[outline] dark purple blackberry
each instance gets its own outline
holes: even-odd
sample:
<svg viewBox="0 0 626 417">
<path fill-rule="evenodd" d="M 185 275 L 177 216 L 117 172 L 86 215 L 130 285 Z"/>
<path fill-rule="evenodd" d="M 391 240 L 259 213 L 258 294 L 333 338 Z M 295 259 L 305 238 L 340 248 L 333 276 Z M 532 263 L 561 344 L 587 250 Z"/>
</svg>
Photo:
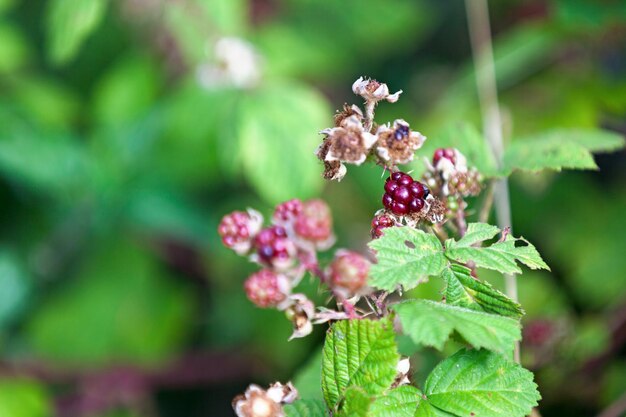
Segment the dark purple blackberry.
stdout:
<svg viewBox="0 0 626 417">
<path fill-rule="evenodd" d="M 386 181 L 384 188 L 386 189 L 382 199 L 384 207 L 396 215 L 400 216 L 420 211 L 424 206 L 424 199 L 428 196 L 429 192 L 428 188 L 420 182 L 414 180 L 410 175 L 400 172 L 393 172 Z"/>
</svg>

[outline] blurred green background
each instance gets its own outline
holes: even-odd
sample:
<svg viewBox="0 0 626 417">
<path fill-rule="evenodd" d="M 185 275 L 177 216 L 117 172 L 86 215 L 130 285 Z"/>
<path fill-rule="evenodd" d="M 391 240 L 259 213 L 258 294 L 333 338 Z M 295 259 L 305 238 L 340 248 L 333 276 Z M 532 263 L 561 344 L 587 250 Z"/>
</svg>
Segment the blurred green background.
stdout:
<svg viewBox="0 0 626 417">
<path fill-rule="evenodd" d="M 306 339 L 287 342 L 291 328 L 280 312 L 255 309 L 245 298 L 241 282 L 256 268 L 221 246 L 215 228 L 224 213 L 250 206 L 271 214 L 272 205 L 288 198 L 322 196 L 333 209 L 339 246 L 365 250 L 372 213 L 379 208 L 382 180 L 376 167 L 351 168 L 343 183 L 324 184 L 313 152 L 321 138 L 316 132 L 332 124 L 332 113 L 345 102 L 360 104 L 349 87 L 361 75 L 371 76 L 405 92 L 397 104 L 381 104 L 376 118 L 383 122 L 403 117 L 432 141 L 449 125 L 463 120 L 480 126 L 463 1 L 457 0 L 0 0 L 0 417 L 86 416 L 107 417 L 230 416 L 230 399 L 252 381 L 261 384 L 290 378 L 319 351 L 323 328 Z M 596 157 L 601 171 L 514 175 L 511 181 L 514 230 L 537 245 L 553 272 L 525 273 L 519 280 L 521 301 L 526 309 L 523 361 L 535 373 L 544 398 L 539 407 L 543 416 L 593 416 L 619 399 L 626 391 L 626 152 Z M 508 141 L 554 127 L 598 127 L 626 133 L 626 3 L 622 0 L 498 0 L 490 2 L 499 90 Z M 229 36 L 248 40 L 256 50 L 261 80 L 252 88 L 239 88 L 214 75 L 224 70 L 215 59 L 217 39 Z M 427 350 L 415 362 L 418 374 L 433 364 L 438 354 Z M 430 283 L 417 291 L 437 297 L 438 283 Z M 304 283 L 305 291 L 323 300 L 314 283 Z"/>
</svg>

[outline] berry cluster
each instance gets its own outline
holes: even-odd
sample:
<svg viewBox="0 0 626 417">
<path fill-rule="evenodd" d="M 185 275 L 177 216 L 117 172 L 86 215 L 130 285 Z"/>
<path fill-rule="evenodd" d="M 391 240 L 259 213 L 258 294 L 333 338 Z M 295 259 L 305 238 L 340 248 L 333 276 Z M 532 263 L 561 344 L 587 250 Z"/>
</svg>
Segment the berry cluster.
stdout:
<svg viewBox="0 0 626 417">
<path fill-rule="evenodd" d="M 453 165 L 456 164 L 456 152 L 454 148 L 439 148 L 434 152 L 433 159 L 433 166 L 437 166 L 439 161 L 443 158 L 444 158 L 450 161 Z"/>
<path fill-rule="evenodd" d="M 259 262 L 267 266 L 273 267 L 279 270 L 285 270 L 293 264 L 296 253 L 296 248 L 293 242 L 288 238 L 287 233 L 284 227 L 277 225 L 272 225 L 261 230 L 256 236 L 254 242 L 254 246 Z"/>
<path fill-rule="evenodd" d="M 336 254 L 334 259 L 328 267 L 328 272 L 329 284 L 336 290 L 340 290 L 346 298 L 357 293 L 365 287 L 370 269 L 370 262 L 363 256 L 356 252 L 344 250 L 339 250 Z"/>
<path fill-rule="evenodd" d="M 256 305 L 263 308 L 274 307 L 286 299 L 290 286 L 288 279 L 284 275 L 278 274 L 266 268 L 251 275 L 244 284 L 244 287 L 247 297 Z"/>
<path fill-rule="evenodd" d="M 372 221 L 371 226 L 371 237 L 374 239 L 381 237 L 383 234 L 383 229 L 391 227 L 396 225 L 396 221 L 389 215 L 383 212 L 384 213 L 376 214 Z"/>
<path fill-rule="evenodd" d="M 425 198 L 427 198 L 430 192 L 428 188 L 420 182 L 415 180 L 408 174 L 401 172 L 394 172 L 386 181 L 384 188 L 386 189 L 382 199 L 383 206 L 397 216 L 401 216 L 421 211 L 425 204 Z"/>
</svg>

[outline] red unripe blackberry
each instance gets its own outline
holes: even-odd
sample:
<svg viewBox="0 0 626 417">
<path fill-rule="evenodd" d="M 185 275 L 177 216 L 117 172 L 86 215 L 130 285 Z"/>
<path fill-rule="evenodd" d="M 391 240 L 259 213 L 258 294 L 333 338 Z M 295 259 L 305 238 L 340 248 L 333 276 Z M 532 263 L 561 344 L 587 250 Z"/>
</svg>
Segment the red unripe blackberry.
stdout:
<svg viewBox="0 0 626 417">
<path fill-rule="evenodd" d="M 265 265 L 281 269 L 288 267 L 293 263 L 296 251 L 294 243 L 287 237 L 287 232 L 282 226 L 274 225 L 261 230 L 256 237 L 254 243 L 259 262 Z"/>
<path fill-rule="evenodd" d="M 433 159 L 433 165 L 436 166 L 439 161 L 443 158 L 445 158 L 449 160 L 452 164 L 456 164 L 456 153 L 454 149 L 455 148 L 439 148 L 434 152 Z"/>
<path fill-rule="evenodd" d="M 218 232 L 222 239 L 224 245 L 240 254 L 248 252 L 251 246 L 251 241 L 260 229 L 262 222 L 262 218 L 258 212 L 251 210 L 248 212 L 235 211 L 223 217 L 218 227 Z"/>
<path fill-rule="evenodd" d="M 371 233 L 372 238 L 377 238 L 383 235 L 383 229 L 394 226 L 395 222 L 393 218 L 388 215 L 383 213 L 375 216 L 372 221 L 371 226 L 372 226 Z"/>
<path fill-rule="evenodd" d="M 323 200 L 311 200 L 304 203 L 301 211 L 296 218 L 293 227 L 296 237 L 312 244 L 318 249 L 327 249 L 333 242 L 334 238 L 332 230 L 332 215 L 329 207 Z"/>
<path fill-rule="evenodd" d="M 336 256 L 329 266 L 328 272 L 330 286 L 335 289 L 344 289 L 353 294 L 363 288 L 366 284 L 370 266 L 370 262 L 363 256 L 355 252 L 343 250 L 337 252 Z"/>
<path fill-rule="evenodd" d="M 399 172 L 395 172 L 386 180 L 385 187 L 385 193 L 382 199 L 383 206 L 394 214 L 400 216 L 420 211 L 425 205 L 424 200 L 429 194 L 428 188 L 420 182 L 413 180 L 411 176 L 405 173 Z"/>
<path fill-rule="evenodd" d="M 301 200 L 297 199 L 293 199 L 282 203 L 276 206 L 273 216 L 274 220 L 280 223 L 287 222 L 293 219 L 301 213 L 303 208 L 303 204 Z"/>
<path fill-rule="evenodd" d="M 290 286 L 288 278 L 281 274 L 278 274 L 268 269 L 264 269 L 250 276 L 244 283 L 244 288 L 248 299 L 261 308 L 274 307 L 279 303 L 285 300 L 290 290 Z"/>
</svg>

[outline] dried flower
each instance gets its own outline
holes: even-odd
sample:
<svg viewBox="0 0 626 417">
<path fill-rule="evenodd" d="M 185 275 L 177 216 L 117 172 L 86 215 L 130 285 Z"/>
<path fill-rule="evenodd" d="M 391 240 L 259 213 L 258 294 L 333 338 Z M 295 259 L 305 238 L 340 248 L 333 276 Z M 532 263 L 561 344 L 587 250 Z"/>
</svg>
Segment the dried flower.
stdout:
<svg viewBox="0 0 626 417">
<path fill-rule="evenodd" d="M 293 294 L 288 298 L 287 307 L 284 309 L 288 317 L 292 322 L 294 331 L 289 339 L 290 340 L 307 336 L 312 332 L 313 328 L 312 320 L 315 318 L 315 305 L 303 294 Z"/>
<path fill-rule="evenodd" d="M 375 135 L 365 131 L 358 116 L 353 115 L 342 120 L 339 127 L 325 129 L 321 133 L 326 135 L 325 141 L 330 141 L 328 151 L 324 156 L 324 161 L 339 161 L 359 165 L 365 161 L 368 152 L 377 139 Z"/>
<path fill-rule="evenodd" d="M 376 145 L 376 152 L 379 157 L 385 166 L 392 167 L 398 164 L 405 164 L 409 162 L 413 159 L 415 151 L 421 147 L 427 138 L 418 132 L 411 131 L 409 124 L 401 119 L 394 120 L 393 127 L 386 125 L 380 126 L 377 131 L 378 141 Z"/>
<path fill-rule="evenodd" d="M 354 94 L 359 95 L 369 102 L 377 102 L 383 100 L 394 103 L 398 100 L 402 90 L 399 91 L 393 94 L 389 94 L 389 88 L 385 83 L 381 83 L 375 80 L 361 77 L 353 83 L 352 88 Z"/>
<path fill-rule="evenodd" d="M 284 417 L 285 415 L 281 404 L 288 404 L 294 402 L 298 397 L 298 392 L 290 381 L 286 385 L 276 382 L 269 387 L 267 391 L 254 384 L 250 385 L 246 390 L 244 394 L 238 396 L 233 399 L 232 405 L 235 412 L 238 417 Z"/>
</svg>

